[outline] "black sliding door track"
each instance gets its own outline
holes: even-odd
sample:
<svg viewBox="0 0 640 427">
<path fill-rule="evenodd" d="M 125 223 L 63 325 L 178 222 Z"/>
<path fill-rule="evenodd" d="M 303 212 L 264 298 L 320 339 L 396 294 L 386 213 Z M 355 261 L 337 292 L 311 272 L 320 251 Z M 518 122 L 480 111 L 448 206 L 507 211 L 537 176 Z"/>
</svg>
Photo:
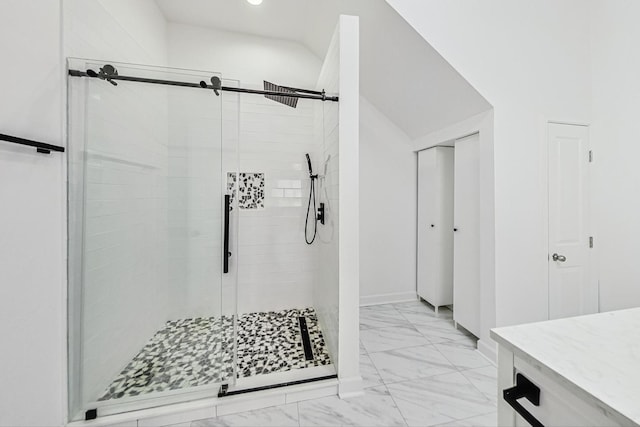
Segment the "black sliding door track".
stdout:
<svg viewBox="0 0 640 427">
<path fill-rule="evenodd" d="M 243 394 L 261 391 L 274 389 L 297 385 L 305 384 L 333 379 L 337 379 L 339 377 L 336 374 L 332 375 L 309 379 L 288 382 L 258 387 L 246 389 L 239 390 L 229 391 L 223 386 L 218 394 L 218 398 L 224 397 Z"/>
<path fill-rule="evenodd" d="M 109 75 L 104 78 L 94 73 L 72 69 L 68 71 L 69 76 L 76 77 L 99 78 L 105 79 L 111 82 L 118 81 L 124 81 L 173 86 L 212 90 L 214 89 L 229 92 L 264 95 L 267 96 L 277 96 L 335 102 L 339 102 L 339 96 L 327 96 L 322 92 L 300 89 L 295 89 L 303 93 L 293 92 L 281 92 L 249 89 L 224 86 L 214 87 L 213 85 L 169 80 L 138 77 L 119 75 Z"/>
</svg>

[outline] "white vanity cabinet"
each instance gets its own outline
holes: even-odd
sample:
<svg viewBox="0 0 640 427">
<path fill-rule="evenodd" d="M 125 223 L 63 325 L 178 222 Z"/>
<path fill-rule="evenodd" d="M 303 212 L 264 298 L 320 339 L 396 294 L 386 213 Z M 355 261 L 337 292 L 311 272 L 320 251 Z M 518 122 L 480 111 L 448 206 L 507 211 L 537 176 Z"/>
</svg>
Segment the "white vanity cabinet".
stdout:
<svg viewBox="0 0 640 427">
<path fill-rule="evenodd" d="M 637 338 L 637 331 L 640 326 L 640 309 L 627 310 L 495 329 L 490 334 L 498 343 L 498 426 L 640 426 L 640 370 L 637 366 L 640 353 L 640 342 Z"/>
</svg>

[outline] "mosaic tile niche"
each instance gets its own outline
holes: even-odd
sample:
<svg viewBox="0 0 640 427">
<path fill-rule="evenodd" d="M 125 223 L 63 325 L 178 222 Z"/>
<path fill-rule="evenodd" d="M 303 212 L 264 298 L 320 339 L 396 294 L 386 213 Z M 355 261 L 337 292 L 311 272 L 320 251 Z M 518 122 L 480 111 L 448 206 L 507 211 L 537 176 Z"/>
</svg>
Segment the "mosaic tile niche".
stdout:
<svg viewBox="0 0 640 427">
<path fill-rule="evenodd" d="M 239 180 L 235 172 L 229 172 L 227 175 L 227 188 L 231 196 L 231 204 L 233 205 L 236 193 L 235 190 L 237 185 L 238 203 L 239 209 L 244 210 L 253 210 L 264 209 L 265 191 L 265 173 L 251 173 L 243 172 L 239 173 Z"/>
</svg>

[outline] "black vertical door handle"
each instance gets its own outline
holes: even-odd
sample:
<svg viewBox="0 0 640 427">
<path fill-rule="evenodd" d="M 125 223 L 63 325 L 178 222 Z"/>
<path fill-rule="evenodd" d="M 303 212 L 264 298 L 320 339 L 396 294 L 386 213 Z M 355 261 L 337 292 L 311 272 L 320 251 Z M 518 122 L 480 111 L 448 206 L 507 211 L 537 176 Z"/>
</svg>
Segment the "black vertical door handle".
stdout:
<svg viewBox="0 0 640 427">
<path fill-rule="evenodd" d="M 223 258 L 223 273 L 229 273 L 229 259 L 230 255 L 229 248 L 229 224 L 230 202 L 230 195 L 224 195 L 224 223 Z"/>
</svg>

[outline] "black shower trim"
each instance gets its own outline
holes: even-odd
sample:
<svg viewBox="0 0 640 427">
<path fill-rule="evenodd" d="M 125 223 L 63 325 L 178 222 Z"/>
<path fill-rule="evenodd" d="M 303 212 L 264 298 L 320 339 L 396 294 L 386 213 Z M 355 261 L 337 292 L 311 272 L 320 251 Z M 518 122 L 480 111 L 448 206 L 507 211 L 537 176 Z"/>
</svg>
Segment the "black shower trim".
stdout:
<svg viewBox="0 0 640 427">
<path fill-rule="evenodd" d="M 97 78 L 109 81 L 113 84 L 117 81 L 128 81 L 173 86 L 212 90 L 220 90 L 230 92 L 254 94 L 269 96 L 278 96 L 291 97 L 315 100 L 339 102 L 339 96 L 326 96 L 323 91 L 319 95 L 313 94 L 315 91 L 300 89 L 299 91 L 304 93 L 278 92 L 222 86 L 215 86 L 207 84 L 203 82 L 195 83 L 167 80 L 127 76 L 112 74 L 97 73 L 92 70 L 83 71 L 70 69 L 68 74 L 73 77 L 82 77 Z M 106 69 L 107 65 L 102 69 Z"/>
<path fill-rule="evenodd" d="M 337 379 L 339 377 L 336 375 L 325 376 L 316 378 L 301 380 L 270 385 L 258 387 L 247 389 L 228 391 L 228 385 L 221 386 L 218 396 L 219 398 L 224 397 L 260 391 L 268 390 L 285 387 L 304 384 L 321 381 L 333 379 Z"/>
</svg>

